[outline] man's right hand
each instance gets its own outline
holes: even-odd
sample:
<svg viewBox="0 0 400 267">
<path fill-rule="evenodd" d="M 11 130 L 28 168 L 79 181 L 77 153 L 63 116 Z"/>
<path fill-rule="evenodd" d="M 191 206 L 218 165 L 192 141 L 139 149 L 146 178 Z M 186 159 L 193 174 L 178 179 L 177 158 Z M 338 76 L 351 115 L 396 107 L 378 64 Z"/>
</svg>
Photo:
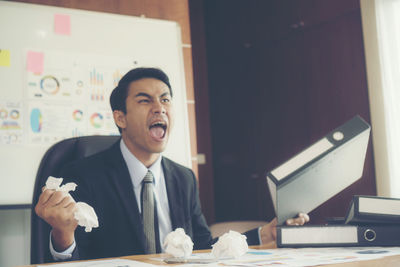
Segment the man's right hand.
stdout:
<svg viewBox="0 0 400 267">
<path fill-rule="evenodd" d="M 276 230 L 277 222 L 277 218 L 274 218 L 271 222 L 267 224 L 262 227 L 260 232 L 261 234 L 261 242 L 262 244 L 266 244 L 273 241 L 276 241 L 276 234 L 277 236 Z M 286 220 L 286 225 L 303 225 L 308 222 L 309 222 L 310 218 L 309 218 L 308 214 L 302 213 L 298 213 L 297 217 Z"/>
<path fill-rule="evenodd" d="M 78 225 L 76 219 L 74 218 L 74 214 L 77 208 L 75 202 L 69 194 L 65 192 L 46 189 L 44 186 L 43 191 L 35 208 L 36 214 L 52 226 L 52 240 L 53 246 L 56 251 L 63 251 L 73 244 L 74 240 L 74 232 Z"/>
</svg>

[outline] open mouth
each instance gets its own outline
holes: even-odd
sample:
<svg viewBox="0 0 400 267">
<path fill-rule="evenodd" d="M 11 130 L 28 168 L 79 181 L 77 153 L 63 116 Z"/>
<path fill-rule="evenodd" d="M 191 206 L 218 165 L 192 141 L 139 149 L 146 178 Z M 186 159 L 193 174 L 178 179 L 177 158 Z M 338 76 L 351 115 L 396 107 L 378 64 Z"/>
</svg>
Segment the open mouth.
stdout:
<svg viewBox="0 0 400 267">
<path fill-rule="evenodd" d="M 149 128 L 150 132 L 150 135 L 155 139 L 160 141 L 165 137 L 166 133 L 167 125 L 165 121 L 156 121 L 151 124 Z"/>
</svg>

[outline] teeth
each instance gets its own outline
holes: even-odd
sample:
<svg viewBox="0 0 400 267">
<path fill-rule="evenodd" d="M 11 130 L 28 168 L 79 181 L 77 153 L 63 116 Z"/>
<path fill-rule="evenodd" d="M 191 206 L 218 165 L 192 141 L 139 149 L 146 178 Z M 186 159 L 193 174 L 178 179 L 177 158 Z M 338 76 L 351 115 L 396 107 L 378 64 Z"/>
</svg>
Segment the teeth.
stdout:
<svg viewBox="0 0 400 267">
<path fill-rule="evenodd" d="M 161 122 L 156 122 L 151 125 L 151 127 L 156 126 L 161 126 L 165 127 L 166 126 L 165 122 L 159 121 Z"/>
</svg>

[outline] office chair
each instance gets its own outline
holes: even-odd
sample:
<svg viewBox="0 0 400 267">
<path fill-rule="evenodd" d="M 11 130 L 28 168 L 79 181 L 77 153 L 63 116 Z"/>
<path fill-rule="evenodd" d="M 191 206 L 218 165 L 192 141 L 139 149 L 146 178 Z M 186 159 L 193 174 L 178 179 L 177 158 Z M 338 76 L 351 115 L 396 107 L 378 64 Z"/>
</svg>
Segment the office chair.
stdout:
<svg viewBox="0 0 400 267">
<path fill-rule="evenodd" d="M 34 210 L 36 204 L 44 186 L 46 181 L 49 176 L 59 177 L 59 174 L 63 166 L 67 163 L 89 156 L 106 149 L 116 142 L 121 136 L 85 136 L 66 139 L 55 144 L 49 148 L 43 157 L 39 166 L 35 181 L 31 211 L 31 264 L 35 264 L 49 262 L 53 261 L 49 253 L 49 235 L 51 228 L 47 223 L 37 216 Z"/>
</svg>

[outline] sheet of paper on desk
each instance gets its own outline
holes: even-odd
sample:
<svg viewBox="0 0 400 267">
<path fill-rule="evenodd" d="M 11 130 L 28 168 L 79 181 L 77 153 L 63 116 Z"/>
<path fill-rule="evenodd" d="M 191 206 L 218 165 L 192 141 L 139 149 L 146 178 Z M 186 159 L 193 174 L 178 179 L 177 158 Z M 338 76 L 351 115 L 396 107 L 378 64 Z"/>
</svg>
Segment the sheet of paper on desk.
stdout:
<svg viewBox="0 0 400 267">
<path fill-rule="evenodd" d="M 288 248 L 264 250 L 251 250 L 239 259 L 219 262 L 220 264 L 228 266 L 244 266 L 249 267 L 271 265 L 286 266 L 290 266 L 294 267 L 299 266 L 314 266 L 326 264 L 335 264 L 349 262 L 378 259 L 388 256 L 400 255 L 400 247 L 335 247 L 337 248 L 331 247 L 329 248 L 302 248 L 296 249 Z"/>
<path fill-rule="evenodd" d="M 111 260 L 102 260 L 92 261 L 78 262 L 58 263 L 51 265 L 39 265 L 36 267 L 47 267 L 51 266 L 62 267 L 142 267 L 159 266 L 138 261 L 123 259 L 113 259 Z"/>
<path fill-rule="evenodd" d="M 211 253 L 207 252 L 204 253 L 202 252 L 198 253 L 194 253 L 189 256 L 190 257 L 184 258 L 175 258 L 168 255 L 165 257 L 150 258 L 150 260 L 158 262 L 162 262 L 170 264 L 185 264 L 185 267 L 190 266 L 204 266 L 204 264 L 207 264 L 207 267 L 212 267 L 210 266 L 218 265 L 218 259 L 215 258 Z"/>
</svg>

